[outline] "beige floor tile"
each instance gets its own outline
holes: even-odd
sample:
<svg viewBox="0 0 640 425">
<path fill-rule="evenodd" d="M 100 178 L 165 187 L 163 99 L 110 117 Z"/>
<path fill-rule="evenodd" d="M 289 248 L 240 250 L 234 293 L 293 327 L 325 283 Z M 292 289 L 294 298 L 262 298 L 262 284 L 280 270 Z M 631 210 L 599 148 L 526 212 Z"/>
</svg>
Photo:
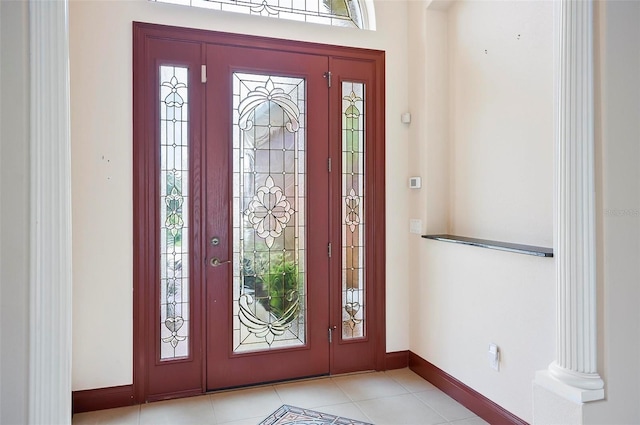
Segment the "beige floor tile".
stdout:
<svg viewBox="0 0 640 425">
<path fill-rule="evenodd" d="M 360 401 L 355 404 L 377 425 L 429 425 L 442 424 L 448 422 L 444 418 L 428 406 L 419 400 L 412 394 L 404 394 L 395 396 Z"/>
<path fill-rule="evenodd" d="M 218 423 L 223 423 L 258 417 L 265 417 L 274 411 L 283 404 L 273 386 L 264 387 L 216 393 L 210 396 L 213 403 L 215 416 Z"/>
<path fill-rule="evenodd" d="M 193 397 L 150 403 L 141 406 L 140 417 L 140 425 L 188 425 L 215 424 L 215 419 L 214 412 L 211 400 L 207 394 L 202 396 Z"/>
<path fill-rule="evenodd" d="M 387 371 L 384 373 L 393 379 L 409 391 L 412 392 L 420 392 L 430 390 L 438 390 L 435 386 L 412 371 L 407 368 L 399 369 Z"/>
<path fill-rule="evenodd" d="M 372 423 L 372 421 L 356 404 L 352 402 L 337 404 L 327 406 L 323 406 L 313 409 L 317 411 L 346 418 L 360 421 L 368 423 Z"/>
<path fill-rule="evenodd" d="M 283 403 L 302 408 L 311 408 L 328 405 L 344 403 L 350 402 L 352 400 L 329 378 L 320 379 L 275 385 L 275 388 Z"/>
<path fill-rule="evenodd" d="M 78 413 L 73 415 L 72 420 L 72 425 L 91 425 L 95 424 L 94 412 L 87 412 L 83 413 Z"/>
<path fill-rule="evenodd" d="M 129 406 L 127 407 L 117 408 L 84 413 L 74 415 L 72 421 L 72 425 L 139 425 L 139 420 L 140 406 Z"/>
<path fill-rule="evenodd" d="M 348 375 L 331 378 L 347 395 L 353 401 L 357 401 L 397 395 L 407 393 L 407 390 L 383 372 L 372 373 Z"/>
<path fill-rule="evenodd" d="M 160 425 L 164 424 L 181 425 L 197 424 L 216 425 L 254 425 L 259 423 L 283 404 L 306 408 L 378 425 L 434 425 L 449 421 L 458 425 L 483 425 L 487 423 L 407 368 L 393 371 L 347 375 L 294 382 L 240 390 L 222 392 L 214 394 L 129 407 L 77 414 L 73 418 L 73 425 Z"/>
<path fill-rule="evenodd" d="M 476 415 L 472 412 L 444 393 L 432 391 L 426 391 L 415 394 L 417 397 L 444 417 L 449 421 L 454 421 L 463 419 L 472 418 Z"/>
</svg>

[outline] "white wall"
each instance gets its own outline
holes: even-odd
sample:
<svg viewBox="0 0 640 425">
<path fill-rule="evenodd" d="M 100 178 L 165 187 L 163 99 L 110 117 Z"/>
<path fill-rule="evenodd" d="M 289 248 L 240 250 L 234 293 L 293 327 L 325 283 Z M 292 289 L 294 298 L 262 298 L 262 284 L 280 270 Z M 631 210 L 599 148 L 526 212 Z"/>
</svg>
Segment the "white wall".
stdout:
<svg viewBox="0 0 640 425">
<path fill-rule="evenodd" d="M 552 2 L 488 2 L 458 1 L 449 10 L 450 93 L 451 181 L 451 230 L 454 234 L 542 246 L 552 246 L 553 212 L 553 51 Z"/>
<path fill-rule="evenodd" d="M 91 1 L 71 0 L 70 5 L 71 103 L 72 137 L 74 306 L 73 351 L 73 389 L 78 390 L 128 384 L 132 382 L 132 75 L 132 20 L 334 44 L 386 50 L 387 96 L 387 164 L 387 294 L 387 351 L 405 350 L 410 345 L 407 324 L 409 313 L 405 303 L 409 284 L 407 234 L 407 190 L 408 130 L 400 123 L 399 116 L 408 106 L 407 65 L 407 4 L 403 1 L 376 1 L 377 31 L 361 31 L 188 8 L 142 0 L 118 1 Z"/>
<path fill-rule="evenodd" d="M 419 163 L 414 165 L 417 173 L 428 177 L 422 194 L 411 195 L 419 210 L 413 214 L 424 220 L 426 233 L 448 232 L 459 235 L 550 247 L 553 240 L 553 86 L 552 2 L 536 2 L 462 1 L 434 2 L 425 10 L 425 3 L 412 3 L 410 15 L 422 17 L 411 21 L 410 57 L 426 55 L 422 69 L 411 69 L 411 86 L 426 88 L 410 93 L 410 103 L 415 119 L 410 132 L 410 151 L 419 153 Z M 411 350 L 523 419 L 532 421 L 532 381 L 535 371 L 546 367 L 554 358 L 554 315 L 555 301 L 554 260 L 444 243 L 415 237 L 410 240 L 412 268 Z M 487 358 L 488 345 L 492 342 L 499 345 L 502 358 L 500 372 L 489 369 Z"/>
<path fill-rule="evenodd" d="M 585 423 L 600 424 L 623 424 L 640 423 L 640 308 L 640 196 L 640 25 L 640 2 L 608 1 L 599 3 L 596 45 L 597 56 L 596 79 L 596 143 L 598 252 L 599 340 L 599 371 L 605 382 L 605 401 L 585 405 Z"/>
<path fill-rule="evenodd" d="M 0 345 L 0 424 L 22 424 L 27 422 L 28 397 L 29 285 L 29 77 L 28 6 L 26 2 L 12 1 L 1 1 L 0 6 L 0 94 L 0 131 Z"/>
<path fill-rule="evenodd" d="M 410 109 L 413 113 L 413 120 L 410 126 L 411 141 L 410 139 L 409 171 L 412 176 L 421 176 L 423 180 L 423 189 L 410 191 L 410 209 L 413 218 L 423 220 L 423 232 L 430 233 L 446 233 L 449 228 L 449 208 L 450 186 L 449 166 L 450 158 L 449 135 L 449 97 L 448 36 L 448 15 L 446 11 L 432 10 L 433 2 L 427 13 L 426 1 L 414 1 L 410 3 L 409 26 L 410 30 L 409 81 L 412 87 L 410 98 Z M 422 244 L 419 235 L 411 235 L 411 240 L 419 246 Z"/>
</svg>

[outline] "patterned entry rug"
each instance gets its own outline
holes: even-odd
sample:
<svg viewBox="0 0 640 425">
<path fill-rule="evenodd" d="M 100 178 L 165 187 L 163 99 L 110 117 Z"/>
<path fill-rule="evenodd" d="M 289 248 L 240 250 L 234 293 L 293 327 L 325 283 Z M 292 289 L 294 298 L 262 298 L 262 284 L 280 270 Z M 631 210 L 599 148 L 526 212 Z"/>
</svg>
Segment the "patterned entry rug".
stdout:
<svg viewBox="0 0 640 425">
<path fill-rule="evenodd" d="M 313 410 L 305 409 L 287 405 L 283 405 L 258 425 L 325 425 L 329 424 L 342 425 L 374 425 L 368 423 L 319 412 Z"/>
</svg>

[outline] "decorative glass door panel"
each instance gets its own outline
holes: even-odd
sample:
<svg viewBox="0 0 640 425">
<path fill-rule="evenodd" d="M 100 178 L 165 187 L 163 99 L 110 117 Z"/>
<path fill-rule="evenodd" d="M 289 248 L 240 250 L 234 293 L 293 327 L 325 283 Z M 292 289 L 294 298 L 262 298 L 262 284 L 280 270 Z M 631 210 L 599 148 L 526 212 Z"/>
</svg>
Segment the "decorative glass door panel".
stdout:
<svg viewBox="0 0 640 425">
<path fill-rule="evenodd" d="M 363 83 L 342 81 L 342 88 L 342 226 L 342 301 L 343 305 L 342 336 L 345 340 L 364 337 L 366 328 L 365 317 L 365 269 L 364 265 L 365 207 L 364 191 L 365 185 L 365 88 Z"/>
<path fill-rule="evenodd" d="M 233 293 L 233 352 L 242 352 L 301 346 L 306 344 L 305 222 L 305 108 L 305 79 L 246 73 L 233 73 Z"/>
<path fill-rule="evenodd" d="M 189 263 L 189 242 L 188 238 L 189 220 L 189 186 L 189 153 L 188 68 L 172 66 L 159 66 L 160 84 L 159 90 L 160 102 L 160 252 L 160 359 L 167 360 L 183 358 L 189 355 Z"/>
</svg>

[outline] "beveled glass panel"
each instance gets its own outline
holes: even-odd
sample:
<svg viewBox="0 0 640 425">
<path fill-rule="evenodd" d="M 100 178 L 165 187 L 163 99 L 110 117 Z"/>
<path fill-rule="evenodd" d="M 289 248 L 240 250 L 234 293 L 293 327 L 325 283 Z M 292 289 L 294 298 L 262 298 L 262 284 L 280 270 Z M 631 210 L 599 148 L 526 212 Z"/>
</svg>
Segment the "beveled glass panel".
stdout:
<svg viewBox="0 0 640 425">
<path fill-rule="evenodd" d="M 160 85 L 159 89 L 160 119 L 160 275 L 160 351 L 162 360 L 167 360 L 187 357 L 189 353 L 189 301 L 189 254 L 188 249 L 189 207 L 188 133 L 189 114 L 188 109 L 188 69 L 183 67 L 160 66 Z"/>
<path fill-rule="evenodd" d="M 363 83 L 351 82 L 342 82 L 342 234 L 342 339 L 364 338 L 366 329 L 365 276 L 364 262 L 365 254 L 365 201 L 365 172 L 364 168 L 365 148 L 365 88 Z"/>
<path fill-rule="evenodd" d="M 300 21 L 345 27 L 364 28 L 362 8 L 359 0 L 152 0 L 155 1 L 199 7 L 253 15 L 258 15 L 276 18 Z"/>
<path fill-rule="evenodd" d="M 234 133 L 233 194 L 234 216 L 233 263 L 240 265 L 233 275 L 233 352 L 268 350 L 305 345 L 306 340 L 306 297 L 304 267 L 304 241 L 305 227 L 303 221 L 306 195 L 303 163 L 305 146 L 304 133 L 305 79 L 243 73 L 233 73 Z"/>
</svg>

